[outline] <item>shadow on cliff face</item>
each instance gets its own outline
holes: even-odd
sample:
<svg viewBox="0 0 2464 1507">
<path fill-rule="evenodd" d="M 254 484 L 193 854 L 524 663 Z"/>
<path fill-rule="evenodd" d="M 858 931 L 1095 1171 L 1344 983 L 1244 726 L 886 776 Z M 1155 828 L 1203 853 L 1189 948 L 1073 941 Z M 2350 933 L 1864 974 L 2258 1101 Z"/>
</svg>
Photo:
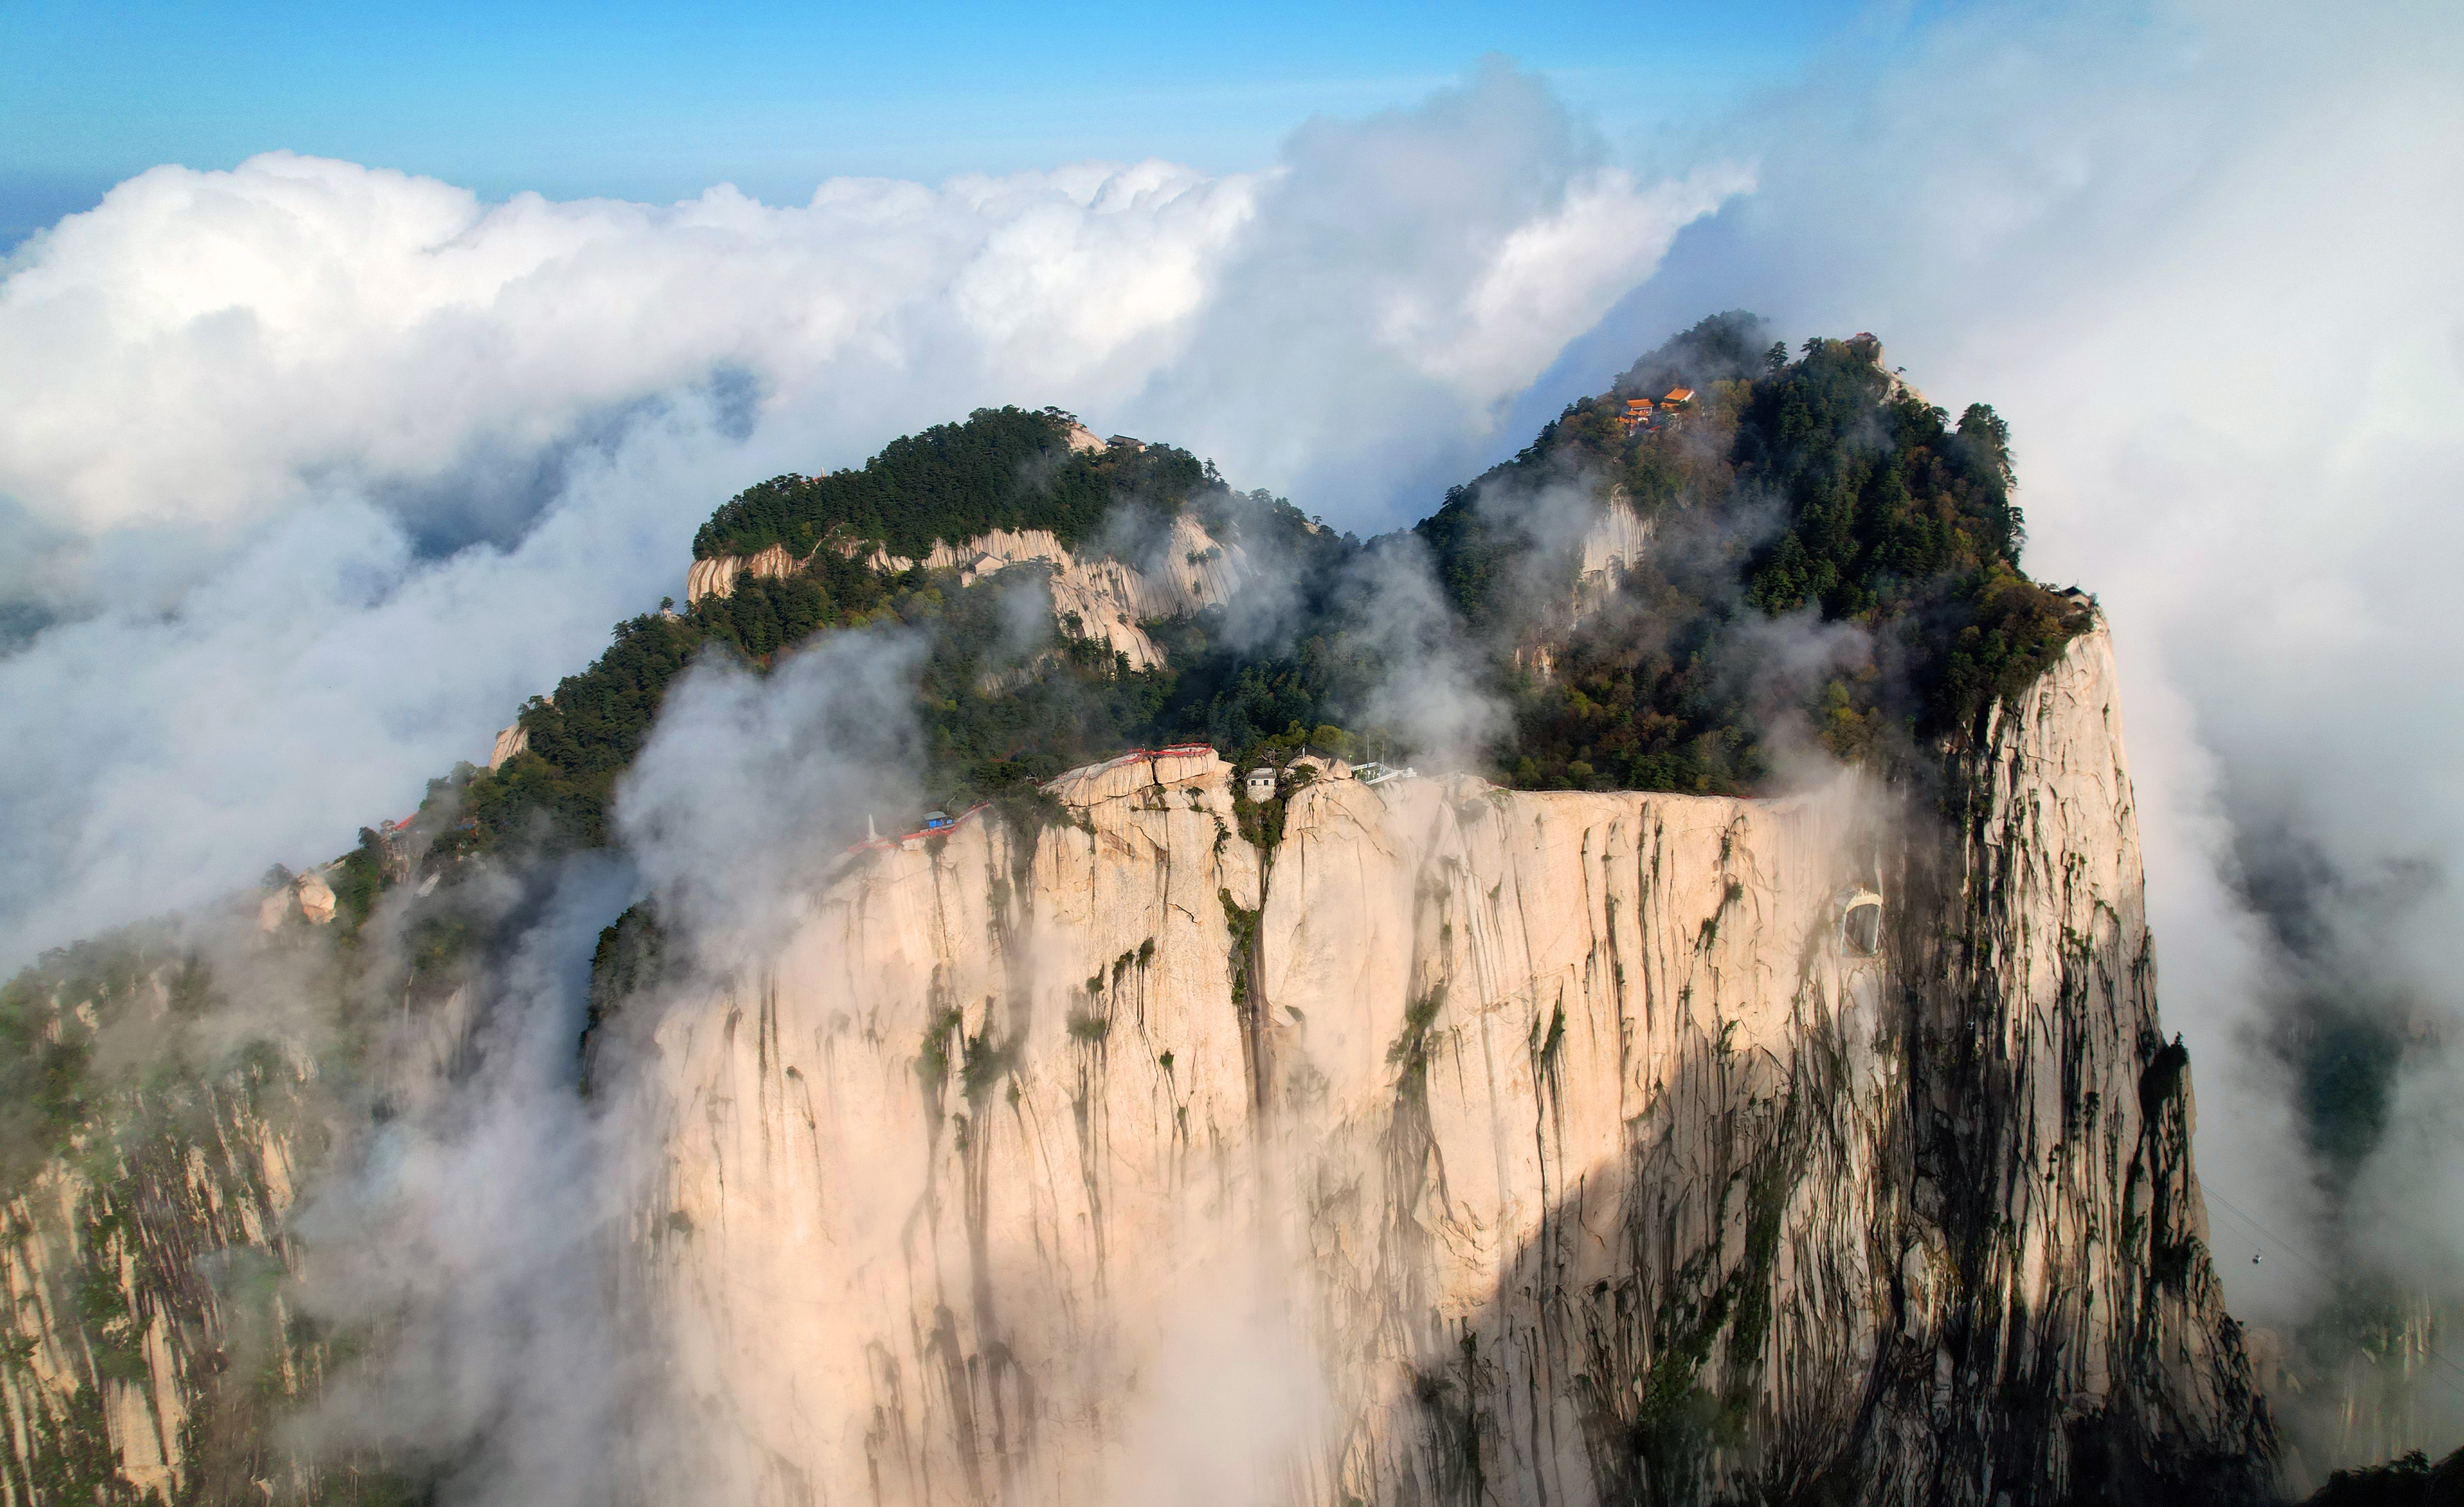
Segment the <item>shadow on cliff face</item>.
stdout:
<svg viewBox="0 0 2464 1507">
<path fill-rule="evenodd" d="M 2256 1502 L 2273 1496 L 2274 1432 L 2210 1259 L 2189 1149 L 2194 1114 L 2187 1051 L 2157 1034 L 2145 933 L 2065 938 L 2060 1008 L 2049 1012 L 2018 986 L 2015 939 L 1991 925 L 2006 873 L 1961 880 L 1957 823 L 1900 853 L 1882 887 L 1898 896 L 1877 957 L 1851 961 L 1832 994 L 1808 971 L 1779 1048 L 1737 1052 L 1714 1020 L 1646 1083 L 1619 1163 L 1559 1171 L 1557 1198 L 1477 1312 L 1451 1318 L 1431 1307 L 1397 1316 L 1416 1342 L 1414 1445 L 1377 1495 L 1405 1502 Z M 1401 1218 L 1430 1225 L 1446 1216 L 1441 1187 L 1426 1186 Z M 1546 1143 L 1556 1105 L 1544 1079 L 1534 1133 Z"/>
<path fill-rule="evenodd" d="M 1415 1382 L 1419 1446 L 1393 1500 L 1574 1502 L 2255 1502 L 2269 1499 L 2265 1424 L 2252 1395 L 2181 1321 L 2216 1300 L 2204 1248 L 2148 1226 L 2128 1253 L 2127 1317 L 2108 1340 L 2089 1337 L 2097 1282 L 2073 1269 L 2074 1288 L 2015 1270 L 2050 1234 L 2011 1219 L 1983 1184 L 1961 1180 L 1973 1150 L 1919 1123 L 1943 1111 L 1902 1104 L 1877 1130 L 1901 1187 L 1856 1162 L 1837 1127 L 1864 1113 L 1823 1070 L 1851 1050 L 1834 1038 L 1780 1072 L 1758 1076 L 1706 1048 L 1679 1072 L 1699 1090 L 1724 1085 L 1736 1101 L 1713 1140 L 1686 1147 L 1673 1130 L 1597 1174 L 1615 1185 L 1619 1217 L 1603 1232 L 1572 1204 L 1552 1211 L 1479 1315 L 1427 1326 Z M 2188 1093 L 2177 1048 L 2165 1047 L 2148 1065 L 2149 1096 L 2164 1105 Z M 2179 1128 L 2179 1110 L 2166 1108 L 2135 1151 L 2152 1162 Z M 1857 1214 L 1842 1222 L 1834 1200 L 1850 1189 Z M 1955 1094 L 1974 1112 L 1992 1093 Z M 1912 1047 L 1907 1060 L 1944 1048 L 1939 1039 Z"/>
</svg>

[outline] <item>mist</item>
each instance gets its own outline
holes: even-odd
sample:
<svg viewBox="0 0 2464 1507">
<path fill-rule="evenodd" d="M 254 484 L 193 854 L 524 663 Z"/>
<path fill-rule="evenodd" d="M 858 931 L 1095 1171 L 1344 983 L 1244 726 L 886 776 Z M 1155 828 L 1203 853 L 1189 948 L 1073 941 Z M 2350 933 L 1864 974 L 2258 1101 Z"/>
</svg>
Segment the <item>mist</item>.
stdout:
<svg viewBox="0 0 2464 1507">
<path fill-rule="evenodd" d="M 1597 385 L 1592 373 L 1702 310 L 1744 304 L 1797 338 L 1872 329 L 1938 404 L 1991 402 L 2013 426 L 2033 576 L 2092 590 L 2115 625 L 2168 1026 L 2184 1032 L 2200 1077 L 2200 1162 L 2218 1264 L 2236 1315 L 2294 1336 L 2347 1283 L 2412 1283 L 2453 1312 L 2458 1230 L 2426 1212 L 2464 1206 L 2464 1163 L 2448 1134 L 2457 1076 L 2454 988 L 2445 942 L 2464 920 L 2453 873 L 2464 828 L 2452 748 L 2461 730 L 2449 669 L 2459 645 L 2443 573 L 2464 475 L 2464 302 L 2448 267 L 2464 185 L 2464 27 L 2450 9 L 2397 4 L 2344 11 L 2321 28 L 2284 7 L 1982 9 L 1921 22 L 1877 17 L 1819 82 L 1705 135 L 1755 164 L 1758 189 L 1680 235 L 1664 264 L 1534 394 Z M 2451 1448 L 2464 1420 L 2464 1374 L 2433 1365 L 2405 1447 Z M 2385 1457 L 2393 1435 L 2338 1442 L 2282 1400 L 2313 1467 Z"/>
<path fill-rule="evenodd" d="M 1408 112 L 1304 124 L 1270 171 L 1217 178 L 1156 162 L 925 185 L 837 181 L 784 207 L 719 188 L 673 207 L 475 196 L 385 169 L 272 153 L 224 174 L 157 167 L 0 263 L 0 955 L 9 959 L 128 918 L 209 904 L 265 867 L 336 853 L 598 650 L 609 623 L 679 592 L 691 530 L 724 496 L 762 475 L 856 463 L 888 437 L 993 403 L 1068 405 L 1097 427 L 1177 442 L 1348 528 L 1402 522 L 1670 332 L 1717 308 L 1753 307 L 1791 339 L 1872 329 L 1939 404 L 1991 402 L 2012 422 L 2036 578 L 2094 590 L 2117 632 L 2167 1010 L 2197 1063 L 2212 1244 L 2237 1315 L 2295 1335 L 2352 1273 L 2456 1300 L 2464 1179 L 2453 1121 L 2464 1082 L 2452 969 L 2464 821 L 2447 560 L 2464 526 L 2464 298 L 2449 264 L 2464 233 L 2464 21 L 2429 4 L 2341 12 L 2185 5 L 1875 16 L 1815 78 L 1626 162 L 1530 76 L 1492 62 Z M 645 885 L 715 926 L 809 883 L 839 831 L 766 824 L 799 808 L 844 822 L 895 791 L 806 753 L 848 741 L 828 688 L 896 670 L 894 644 L 790 661 L 774 690 L 715 666 L 683 688 L 622 807 L 642 873 L 577 877 L 571 909 L 542 928 L 500 1059 L 449 1121 L 408 1125 L 357 1196 L 434 1270 L 376 1269 L 338 1308 L 451 1312 L 445 1275 L 497 1270 L 449 1331 L 473 1338 L 539 1302 L 543 1339 L 463 1347 L 405 1386 L 454 1405 L 384 1443 L 444 1449 L 552 1367 L 595 1367 L 588 1315 L 543 1296 L 606 1210 L 544 1197 L 622 1182 L 574 1132 L 566 1062 L 586 941 Z M 1361 710 L 1444 758 L 1467 758 L 1499 714 L 1440 630 L 1405 544 L 1370 564 L 1400 667 Z M 587 1438 L 611 1404 L 596 1391 L 537 1425 L 538 1439 Z M 1783 646 L 1812 675 L 1855 661 L 1860 644 L 1808 633 Z M 2427 1403 L 2413 1434 L 2450 1444 L 2463 1409 Z M 2328 1112 L 2320 1075 L 2349 1071 L 2352 1111 Z M 463 1179 L 513 1224 L 459 1212 Z"/>
<path fill-rule="evenodd" d="M 328 1377 L 313 1406 L 282 1426 L 275 1443 L 328 1473 L 381 1459 L 398 1478 L 434 1480 L 447 1499 L 483 1504 L 603 1501 L 617 1485 L 606 1442 L 655 1376 L 656 1356 L 627 1340 L 609 1319 L 610 1253 L 622 1234 L 627 1151 L 575 1089 L 592 947 L 639 886 L 629 864 L 594 855 L 525 876 L 518 885 L 493 872 L 463 881 L 472 905 L 501 926 L 510 946 L 445 1000 L 397 1008 L 398 1022 L 378 1035 L 379 1074 L 361 1086 L 376 1100 L 341 1121 L 344 1156 L 294 1214 L 292 1236 L 305 1254 L 300 1303 L 314 1320 L 363 1348 Z M 371 982 L 406 990 L 400 969 L 379 968 Z"/>
<path fill-rule="evenodd" d="M 270 861 L 315 862 L 461 758 L 478 759 L 522 700 L 587 661 L 611 622 L 678 591 L 692 529 L 733 491 L 766 475 L 855 464 L 888 439 L 988 404 L 1066 405 L 1103 428 L 1169 437 L 1325 513 L 1380 518 L 1494 443 L 1503 404 L 1653 264 L 1678 228 L 1744 186 L 1722 165 L 1655 185 L 1607 164 L 1605 145 L 1535 80 L 1497 59 L 1412 110 L 1306 126 L 1268 173 L 1213 179 L 1166 164 L 1093 164 L 938 186 L 836 179 L 800 207 L 765 207 L 723 186 L 675 207 L 519 197 L 490 207 L 464 189 L 383 169 L 274 152 L 223 173 L 157 167 L 18 248 L 0 285 L 0 340 L 20 356 L 0 378 L 0 701 L 50 710 L 0 731 L 0 956 L 10 957 L 244 884 Z M 1240 332 L 1284 331 L 1269 353 Z"/>
</svg>

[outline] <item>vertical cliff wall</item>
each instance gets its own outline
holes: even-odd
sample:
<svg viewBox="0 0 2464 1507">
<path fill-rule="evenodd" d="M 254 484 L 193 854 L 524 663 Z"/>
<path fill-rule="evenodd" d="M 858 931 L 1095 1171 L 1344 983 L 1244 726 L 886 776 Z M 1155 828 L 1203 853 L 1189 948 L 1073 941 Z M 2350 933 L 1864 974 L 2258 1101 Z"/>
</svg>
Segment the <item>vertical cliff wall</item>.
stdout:
<svg viewBox="0 0 2464 1507">
<path fill-rule="evenodd" d="M 1499 791 L 1473 780 L 1309 783 L 1253 809 L 1213 757 L 1124 761 L 1059 783 L 1071 820 L 1028 833 L 979 819 L 913 848 L 854 854 L 779 955 L 743 958 L 726 985 L 632 1013 L 608 1099 L 646 1154 L 627 1281 L 631 1323 L 672 1352 L 668 1414 L 694 1419 L 693 1447 L 642 1462 L 649 1493 L 686 1470 L 706 1499 L 1530 1501 L 1783 1499 L 1977 1502 L 2245 1495 L 2262 1478 L 2271 1437 L 2206 1256 L 2190 1157 L 2188 1064 L 2161 1033 L 2108 642 L 2089 634 L 1938 778 L 1778 800 Z"/>
<path fill-rule="evenodd" d="M 45 960 L 58 966 L 10 984 L 0 1016 L 27 1070 L 11 1085 L 0 1208 L 0 1277 L 7 1298 L 0 1335 L 0 1503 L 232 1501 L 294 1494 L 313 1484 L 275 1437 L 276 1423 L 316 1382 L 323 1348 L 289 1304 L 295 1253 L 284 1227 L 303 1168 L 326 1139 L 311 1060 L 265 1043 L 192 1056 L 164 1048 L 205 1010 L 203 970 L 172 949 L 105 942 Z"/>
</svg>

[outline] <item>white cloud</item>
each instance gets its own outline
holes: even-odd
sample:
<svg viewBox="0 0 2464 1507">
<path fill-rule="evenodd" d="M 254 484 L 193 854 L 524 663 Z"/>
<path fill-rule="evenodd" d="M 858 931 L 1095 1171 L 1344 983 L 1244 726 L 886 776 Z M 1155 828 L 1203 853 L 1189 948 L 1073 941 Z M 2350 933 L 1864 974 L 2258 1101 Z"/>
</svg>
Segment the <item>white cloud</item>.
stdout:
<svg viewBox="0 0 2464 1507">
<path fill-rule="evenodd" d="M 1257 220 L 1221 272 L 1217 294 L 1198 319 L 1185 358 L 1161 368 L 1132 409 L 1133 418 L 1221 463 L 1244 483 L 1268 485 L 1344 524 L 1389 527 L 1423 514 L 1446 486 L 1479 470 L 1504 440 L 1507 407 L 1573 337 L 1588 329 L 1657 264 L 1679 229 L 1749 186 L 1749 174 L 1719 157 L 1670 182 L 1648 186 L 1605 161 L 1605 146 L 1553 103 L 1542 82 L 1493 57 L 1465 85 L 1440 91 L 1420 106 L 1354 122 L 1311 121 L 1295 134 L 1283 171 L 1259 190 Z"/>
<path fill-rule="evenodd" d="M 1532 80 L 1497 64 L 1410 112 L 1304 125 L 1272 173 L 1217 180 L 1157 163 L 946 183 L 829 182 L 803 207 L 769 207 L 723 188 L 673 207 L 521 198 L 492 207 L 450 185 L 278 154 L 221 174 L 156 168 L 20 251 L 0 285 L 0 604 L 62 618 L 0 662 L 0 959 L 340 848 L 602 643 L 607 623 L 675 587 L 692 526 L 746 480 L 858 460 L 889 436 L 989 403 L 1065 404 L 1098 425 L 1182 443 L 1344 522 L 1392 522 L 1488 457 L 1518 394 L 1544 411 L 1709 310 L 1749 305 L 1799 335 L 1874 329 L 1939 402 L 1992 401 L 2013 422 L 2038 574 L 2099 590 L 2118 627 L 2169 1020 L 2189 1032 L 2203 1088 L 2202 1165 L 2215 1188 L 2286 1230 L 2315 1208 L 2279 1086 L 2239 1043 L 2281 962 L 2230 885 L 2235 833 L 2261 819 L 2292 823 L 2348 874 L 2464 852 L 2453 565 L 2464 530 L 2464 289 L 2451 266 L 2464 228 L 2464 14 L 2422 3 L 2338 10 L 2181 5 L 1934 11 L 1718 132 L 1666 183 L 1632 177 Z M 2382 1207 L 2464 1206 L 2451 1147 L 2452 1060 L 2406 1077 L 2389 1157 L 2364 1183 Z M 2457 1004 L 2444 958 L 2464 889 L 2450 880 L 2388 921 L 2376 964 L 2442 1010 Z M 2225 1260 L 2237 1304 L 2278 1318 L 2302 1295 L 2261 1284 L 2293 1268 Z M 2387 1234 L 2423 1271 L 2452 1270 L 2453 1233 L 2429 1217 Z M 753 768 L 772 730 L 742 725 Z"/>
<path fill-rule="evenodd" d="M 0 702 L 12 710 L 0 732 L 0 956 L 15 957 L 101 926 L 203 901 L 280 861 L 300 866 L 348 848 L 356 827 L 409 812 L 427 777 L 486 754 L 487 730 L 604 647 L 608 625 L 670 591 L 692 527 L 672 507 L 677 494 L 704 495 L 728 473 L 700 416 L 681 409 L 641 428 L 632 441 L 578 468 L 562 503 L 513 550 L 476 544 L 440 565 L 416 559 L 398 521 L 363 500 L 334 498 L 251 532 L 220 563 L 158 612 L 143 601 L 55 627 L 0 666 Z"/>
<path fill-rule="evenodd" d="M 928 646 L 920 635 L 904 630 L 836 634 L 782 657 L 768 676 L 724 662 L 696 666 L 671 691 L 671 708 L 618 787 L 617 817 L 627 848 L 668 924 L 727 960 L 773 953 L 852 840 L 863 836 L 857 813 L 878 813 L 886 820 L 909 815 L 923 744 L 910 688 Z"/>
<path fill-rule="evenodd" d="M 1713 308 L 1746 304 L 1798 335 L 1873 330 L 1938 403 L 1992 402 L 2013 425 L 2036 575 L 2098 591 L 2118 630 L 2168 1023 L 2188 1032 L 2202 1087 L 2201 1166 L 2215 1190 L 2289 1234 L 2318 1207 L 2279 1074 L 2246 1045 L 2261 1003 L 2286 980 L 2264 929 L 2233 890 L 2236 837 L 2285 820 L 2356 880 L 2421 856 L 2451 871 L 2464 849 L 2464 789 L 2453 752 L 2464 732 L 2452 668 L 2464 650 L 2450 565 L 2464 534 L 2464 298 L 2451 249 L 2464 242 L 2464 15 L 2450 8 L 2394 4 L 2335 12 L 2175 3 L 2144 10 L 1974 8 L 1887 38 L 1879 67 L 1842 66 L 1735 130 L 1727 149 L 1756 161 L 1759 190 L 1680 238 L 1653 283 L 1610 326 L 1650 334 Z M 2463 922 L 2464 887 L 2427 888 L 2370 964 L 2454 1007 L 2444 943 Z M 2307 1279 L 2290 1258 L 2253 1267 L 2244 1249 L 2222 1271 L 2246 1317 L 2296 1317 Z"/>
<path fill-rule="evenodd" d="M 1655 189 L 1638 192 L 1632 175 L 1617 168 L 1601 168 L 1572 185 L 1559 212 L 1524 224 L 1504 239 L 1467 302 L 1468 317 L 1447 340 L 1427 342 L 1422 363 L 1477 394 L 1495 392 L 1499 382 L 1534 371 L 1563 346 L 1566 328 L 1588 328 L 1637 280 L 1658 263 L 1680 227 L 1752 186 L 1751 173 L 1729 164 L 1716 164 Z"/>
<path fill-rule="evenodd" d="M 1065 404 L 1098 424 L 1180 443 L 1347 521 L 1389 516 L 1391 500 L 1476 465 L 1501 406 L 1655 261 L 1678 227 L 1735 186 L 1722 171 L 1654 186 L 1617 170 L 1545 87 L 1498 61 L 1420 107 L 1359 122 L 1309 121 L 1271 173 L 1213 179 L 1159 162 L 919 184 L 834 179 L 802 207 L 765 207 L 723 186 L 673 207 L 519 197 L 492 207 L 456 186 L 350 164 L 270 153 L 227 173 L 154 168 L 20 249 L 0 286 L 0 622 L 53 621 L 0 663 L 0 699 L 12 709 L 0 740 L 0 957 L 216 892 L 279 859 L 296 863 L 346 847 L 355 826 L 415 801 L 422 778 L 478 754 L 522 698 L 590 659 L 612 622 L 677 589 L 692 528 L 733 491 L 768 474 L 856 463 L 891 436 L 999 403 Z"/>
<path fill-rule="evenodd" d="M 0 340 L 43 360 L 11 362 L 0 381 L 0 487 L 40 516 L 85 530 L 153 519 L 246 520 L 297 506 L 325 486 L 443 477 L 477 448 L 535 449 L 569 436 L 594 414 L 736 369 L 789 401 L 853 397 L 859 410 L 875 408 L 883 376 L 962 400 L 1003 382 L 1115 390 L 1158 356 L 1138 343 L 1187 316 L 1249 211 L 1254 179 L 1211 180 L 1159 164 L 956 182 L 938 190 L 890 181 L 832 181 L 804 207 L 765 207 L 723 186 L 672 207 L 521 196 L 492 208 L 464 189 L 387 171 L 276 152 L 222 174 L 157 167 L 47 233 L 0 290 Z"/>
</svg>

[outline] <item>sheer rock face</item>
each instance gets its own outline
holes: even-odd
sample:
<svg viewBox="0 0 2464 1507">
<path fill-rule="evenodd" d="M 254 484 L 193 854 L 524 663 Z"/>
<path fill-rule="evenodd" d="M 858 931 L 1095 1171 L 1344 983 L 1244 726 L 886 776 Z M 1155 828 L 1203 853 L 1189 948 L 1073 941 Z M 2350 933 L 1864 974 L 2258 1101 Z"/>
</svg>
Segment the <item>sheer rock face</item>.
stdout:
<svg viewBox="0 0 2464 1507">
<path fill-rule="evenodd" d="M 298 1173 L 300 1104 L 314 1072 L 307 1061 L 262 1055 L 209 1081 L 173 1077 L 148 1086 L 142 1102 L 113 1102 L 98 1125 L 49 1159 L 0 1206 L 0 1502 L 12 1507 L 73 1501 L 236 1501 L 258 1496 L 268 1480 L 296 1489 L 300 1477 L 275 1437 L 278 1420 L 312 1386 L 321 1352 L 289 1308 L 282 1275 L 294 1256 L 283 1232 Z M 79 1002 L 58 1030 L 98 1033 L 133 1010 L 162 1016 L 166 995 L 157 973 L 132 1001 Z"/>
<path fill-rule="evenodd" d="M 1210 757 L 1119 763 L 1058 782 L 1075 820 L 1026 836 L 979 820 L 915 849 L 855 856 L 778 955 L 748 961 L 731 990 L 671 1005 L 617 1094 L 648 1154 L 627 1297 L 646 1333 L 663 1336 L 702 1458 L 645 1463 L 748 1499 L 1514 1501 L 2230 1499 L 2256 1489 L 2273 1439 L 2202 1242 L 2186 1060 L 2161 1035 L 2107 639 L 2089 634 L 1923 795 L 1854 781 L 1788 800 L 1498 791 L 1470 779 L 1310 783 L 1286 797 L 1280 843 L 1254 847 L 1226 766 Z M 1879 935 L 1852 935 L 1842 904 L 1862 889 L 1885 899 Z"/>
<path fill-rule="evenodd" d="M 793 574 L 803 562 L 792 557 L 782 545 L 773 544 L 749 557 L 728 556 L 694 559 L 687 572 L 686 600 L 689 606 L 704 596 L 731 597 L 738 579 L 784 579 Z"/>
<path fill-rule="evenodd" d="M 486 766 L 492 775 L 510 759 L 526 751 L 528 747 L 528 730 L 517 721 L 496 732 Z"/>
<path fill-rule="evenodd" d="M 1598 520 L 1586 531 L 1580 542 L 1571 619 L 1576 623 L 1603 606 L 1615 594 L 1620 574 L 1648 556 L 1655 526 L 1636 511 L 1621 487 L 1615 489 Z"/>
<path fill-rule="evenodd" d="M 1041 562 L 1050 567 L 1049 583 L 1056 619 L 1073 636 L 1098 641 L 1124 657 L 1133 670 L 1161 666 L 1167 658 L 1140 625 L 1145 620 L 1176 618 L 1225 603 L 1248 574 L 1245 554 L 1236 545 L 1219 544 L 1197 519 L 1185 513 L 1175 516 L 1160 553 L 1142 567 L 1099 554 L 1072 555 L 1048 530 L 995 531 L 956 549 L 939 543 L 924 562 L 931 568 L 955 568 L 967 585 L 1017 563 Z"/>
</svg>

